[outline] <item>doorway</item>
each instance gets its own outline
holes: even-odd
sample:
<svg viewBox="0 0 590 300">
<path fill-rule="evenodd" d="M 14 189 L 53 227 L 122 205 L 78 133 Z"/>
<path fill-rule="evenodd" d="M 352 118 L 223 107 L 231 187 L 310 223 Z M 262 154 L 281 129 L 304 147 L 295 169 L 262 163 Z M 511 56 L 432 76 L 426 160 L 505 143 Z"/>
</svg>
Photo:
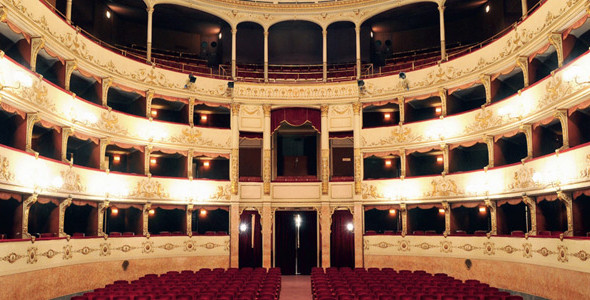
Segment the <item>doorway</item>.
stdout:
<svg viewBox="0 0 590 300">
<path fill-rule="evenodd" d="M 239 234 L 239 268 L 249 267 L 253 268 L 262 267 L 262 228 L 258 211 L 246 211 L 248 210 L 242 212 L 240 217 Z"/>
<path fill-rule="evenodd" d="M 275 266 L 281 268 L 282 275 L 294 275 L 298 274 L 307 275 L 311 274 L 311 268 L 317 266 L 317 211 L 277 211 L 275 214 L 275 233 L 274 237 L 275 261 Z"/>
</svg>

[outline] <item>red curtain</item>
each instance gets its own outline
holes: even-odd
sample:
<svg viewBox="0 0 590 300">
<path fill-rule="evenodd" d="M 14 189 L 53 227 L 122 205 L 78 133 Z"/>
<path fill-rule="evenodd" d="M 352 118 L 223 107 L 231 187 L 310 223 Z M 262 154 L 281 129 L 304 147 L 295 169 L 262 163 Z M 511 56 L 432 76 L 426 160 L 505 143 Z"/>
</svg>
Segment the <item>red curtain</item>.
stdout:
<svg viewBox="0 0 590 300">
<path fill-rule="evenodd" d="M 240 138 L 251 139 L 263 139 L 263 133 L 259 132 L 246 132 L 240 131 L 239 136 L 240 134 Z"/>
<path fill-rule="evenodd" d="M 275 215 L 275 252 L 276 266 L 281 268 L 282 275 L 291 275 L 295 274 L 295 261 L 297 256 L 298 273 L 305 275 L 311 274 L 311 268 L 317 266 L 317 211 L 277 211 Z M 300 244 L 298 249 L 296 243 L 297 230 L 294 219 L 296 215 L 300 215 L 302 220 L 299 234 L 300 240 Z"/>
<path fill-rule="evenodd" d="M 240 217 L 239 249 L 239 268 L 250 267 L 262 267 L 262 241 L 260 215 L 257 211 L 244 211 Z M 243 232 L 241 226 L 244 226 L 245 230 Z"/>
<path fill-rule="evenodd" d="M 353 132 L 351 131 L 345 131 L 343 132 L 330 132 L 329 134 L 329 138 L 332 139 L 338 139 L 353 138 Z"/>
<path fill-rule="evenodd" d="M 348 225 L 353 223 L 353 215 L 347 210 L 336 210 L 332 216 L 331 234 L 330 257 L 332 267 L 354 267 L 354 231 L 349 231 L 347 227 Z"/>
<path fill-rule="evenodd" d="M 271 128 L 273 132 L 284 122 L 290 125 L 295 126 L 299 126 L 303 125 L 308 122 L 309 122 L 316 131 L 320 132 L 321 124 L 321 113 L 319 110 L 307 108 L 285 108 L 271 111 Z"/>
</svg>

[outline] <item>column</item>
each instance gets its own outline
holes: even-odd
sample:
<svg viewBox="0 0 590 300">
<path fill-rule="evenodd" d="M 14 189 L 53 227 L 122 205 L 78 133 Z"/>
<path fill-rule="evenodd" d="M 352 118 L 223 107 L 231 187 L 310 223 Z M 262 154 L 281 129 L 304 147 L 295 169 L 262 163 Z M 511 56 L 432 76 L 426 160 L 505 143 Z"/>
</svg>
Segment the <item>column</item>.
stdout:
<svg viewBox="0 0 590 300">
<path fill-rule="evenodd" d="M 488 163 L 487 168 L 493 168 L 495 164 L 494 159 L 495 156 L 494 151 L 494 137 L 490 135 L 485 135 L 483 139 L 486 144 L 488 153 Z"/>
<path fill-rule="evenodd" d="M 239 233 L 240 215 L 239 202 L 232 202 L 230 205 L 230 227 L 229 231 L 230 235 L 230 267 L 235 268 L 239 268 Z"/>
<path fill-rule="evenodd" d="M 267 82 L 268 82 L 268 39 L 269 33 L 267 29 L 265 29 L 264 32 L 264 81 Z"/>
<path fill-rule="evenodd" d="M 353 123 L 353 132 L 354 154 L 354 174 L 355 190 L 355 194 L 360 195 L 362 188 L 362 157 L 360 149 L 361 143 L 360 144 L 361 136 L 360 138 L 361 130 L 361 118 L 362 104 L 359 102 L 352 103 L 354 116 Z"/>
<path fill-rule="evenodd" d="M 400 206 L 400 210 L 399 208 L 401 215 L 402 213 L 401 218 L 402 237 L 406 237 L 404 236 L 407 235 L 408 224 L 407 211 L 407 206 L 405 203 L 401 203 Z"/>
<path fill-rule="evenodd" d="M 361 58 L 360 39 L 360 35 L 361 29 L 360 25 L 356 25 L 358 26 L 355 26 L 355 31 L 356 37 L 355 35 L 356 45 L 356 78 L 360 80 L 361 70 Z"/>
<path fill-rule="evenodd" d="M 24 239 L 32 238 L 28 231 L 29 215 L 30 208 L 33 204 L 37 202 L 38 194 L 34 193 L 25 200 L 22 204 L 22 224 L 21 229 L 22 227 L 21 237 Z"/>
<path fill-rule="evenodd" d="M 439 88 L 439 95 L 441 102 L 441 115 L 442 117 L 446 117 L 448 112 L 447 95 L 447 90 L 444 88 Z"/>
<path fill-rule="evenodd" d="M 522 198 L 524 203 L 527 207 L 529 216 L 530 216 L 530 225 L 528 232 L 529 236 L 532 235 L 537 235 L 537 231 L 536 212 L 536 201 L 528 196 L 523 194 Z"/>
<path fill-rule="evenodd" d="M 480 74 L 480 80 L 485 90 L 486 100 L 485 104 L 487 105 L 491 104 L 492 97 L 491 84 L 492 78 L 491 80 L 491 75 L 486 74 L 482 74 L 481 76 Z"/>
<path fill-rule="evenodd" d="M 522 14 L 523 18 L 527 16 L 528 14 L 528 9 L 527 0 L 521 0 Z"/>
<path fill-rule="evenodd" d="M 234 81 L 236 77 L 236 41 L 237 31 L 237 27 L 235 28 L 232 27 L 231 34 L 232 32 L 232 38 L 231 67 L 231 76 Z"/>
<path fill-rule="evenodd" d="M 438 8 L 439 12 L 440 29 L 440 33 L 441 53 L 441 60 L 446 60 L 446 53 L 445 34 L 444 13 L 445 6 L 444 5 L 444 0 L 443 3 L 439 4 Z"/>
<path fill-rule="evenodd" d="M 40 120 L 39 115 L 36 111 L 35 113 L 27 113 L 26 116 L 26 137 L 25 141 L 26 146 L 25 147 L 26 152 L 32 153 L 36 153 L 37 152 L 32 149 L 32 145 L 33 131 L 35 123 L 39 122 Z"/>
<path fill-rule="evenodd" d="M 59 237 L 65 237 L 69 236 L 65 233 L 64 229 L 65 219 L 65 212 L 67 208 L 71 205 L 73 199 L 70 197 L 60 202 L 59 207 L 58 236 Z"/>
<path fill-rule="evenodd" d="M 364 221 L 363 223 L 364 210 L 361 202 L 355 202 L 354 205 L 353 216 L 354 234 L 355 268 L 362 268 L 364 265 L 363 259 L 364 255 L 363 253 L 364 245 L 363 241 Z"/>
<path fill-rule="evenodd" d="M 64 87 L 66 91 L 70 91 L 71 76 L 73 72 L 73 71 L 77 69 L 77 64 L 76 60 L 66 60 L 65 63 L 64 85 Z"/>
<path fill-rule="evenodd" d="M 321 246 L 321 251 L 322 255 L 321 260 L 321 267 L 325 268 L 330 267 L 331 260 L 330 255 L 331 229 L 331 219 L 332 211 L 330 207 L 329 202 L 323 202 L 319 211 L 320 217 L 320 224 Z"/>
<path fill-rule="evenodd" d="M 188 204 L 186 208 L 185 215 L 185 230 L 187 236 L 192 237 L 192 214 L 194 210 L 194 205 L 192 204 Z"/>
<path fill-rule="evenodd" d="M 533 149 L 532 128 L 532 124 L 522 124 L 520 127 L 520 131 L 524 133 L 525 135 L 527 146 L 527 157 L 521 160 L 523 161 L 528 160 L 533 158 Z"/>
<path fill-rule="evenodd" d="M 271 105 L 263 105 L 264 115 L 263 141 L 263 189 L 265 195 L 270 195 L 271 167 L 271 121 L 270 117 L 271 113 Z"/>
<path fill-rule="evenodd" d="M 97 215 L 98 213 L 97 222 L 97 230 L 98 234 L 96 235 L 106 237 L 107 235 L 105 231 L 104 230 L 104 219 L 105 213 L 110 206 L 110 202 L 107 200 L 103 201 L 98 204 Z"/>
<path fill-rule="evenodd" d="M 67 0 L 66 5 L 66 21 L 69 23 L 71 23 L 71 19 L 72 5 L 72 0 Z"/>
<path fill-rule="evenodd" d="M 529 64 L 528 57 L 524 56 L 519 56 L 516 61 L 517 67 L 518 65 L 521 69 L 523 74 L 524 84 L 524 86 L 525 88 L 529 86 L 530 82 L 529 75 Z"/>
<path fill-rule="evenodd" d="M 569 237 L 573 236 L 573 201 L 571 195 L 571 193 L 566 193 L 558 189 L 557 193 L 558 199 L 562 202 L 563 202 L 566 208 L 567 224 L 567 231 L 563 233 L 563 236 L 569 236 Z"/>
<path fill-rule="evenodd" d="M 264 202 L 262 208 L 261 218 L 262 244 L 262 267 L 267 268 L 272 267 L 271 252 L 272 254 L 272 234 L 274 218 L 274 213 L 271 206 L 270 202 Z"/>
<path fill-rule="evenodd" d="M 449 203 L 447 201 L 443 201 L 442 204 L 442 208 L 444 209 L 445 215 L 445 228 L 444 235 L 447 236 L 451 234 L 451 211 Z"/>
<path fill-rule="evenodd" d="M 152 32 L 153 14 L 154 8 L 153 6 L 147 8 L 148 15 L 147 34 L 146 61 L 151 62 L 152 39 Z"/>
<path fill-rule="evenodd" d="M 441 144 L 441 149 L 443 153 L 443 170 L 442 174 L 445 175 L 449 173 L 449 148 L 448 144 Z"/>
<path fill-rule="evenodd" d="M 492 235 L 497 235 L 497 215 L 496 211 L 497 207 L 497 203 L 486 198 L 485 203 L 485 204 L 489 210 L 489 213 L 491 221 L 491 231 L 487 234 Z"/>
<path fill-rule="evenodd" d="M 232 147 L 230 159 L 230 170 L 231 192 L 234 196 L 238 194 L 239 170 L 239 117 L 240 103 L 233 103 L 231 106 L 231 143 Z"/>
<path fill-rule="evenodd" d="M 329 152 L 330 154 L 329 145 L 329 138 L 328 119 L 328 115 L 329 105 L 321 105 L 321 168 L 322 194 L 327 195 L 329 190 L 329 177 L 330 173 L 329 164 Z"/>
<path fill-rule="evenodd" d="M 323 38 L 323 42 L 322 47 L 323 51 L 322 54 L 323 74 L 323 81 L 326 82 L 327 80 L 327 29 L 324 29 L 322 32 Z"/>
<path fill-rule="evenodd" d="M 69 138 L 69 137 L 73 135 L 74 131 L 75 130 L 71 127 L 64 127 L 62 128 L 61 139 L 61 161 L 64 162 L 68 163 L 67 156 L 67 146 Z"/>
<path fill-rule="evenodd" d="M 151 209 L 151 203 L 146 203 L 145 205 L 144 203 L 142 214 L 142 230 L 143 236 L 148 237 L 150 236 L 149 231 L 149 227 L 148 229 L 149 223 L 149 213 Z"/>
</svg>

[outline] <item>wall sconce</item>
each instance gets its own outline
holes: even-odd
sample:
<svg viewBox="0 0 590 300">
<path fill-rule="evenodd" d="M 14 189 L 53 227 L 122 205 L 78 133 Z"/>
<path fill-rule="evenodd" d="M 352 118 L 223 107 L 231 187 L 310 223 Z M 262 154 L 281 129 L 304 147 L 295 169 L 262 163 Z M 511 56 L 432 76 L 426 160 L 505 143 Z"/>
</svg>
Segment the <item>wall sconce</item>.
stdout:
<svg viewBox="0 0 590 300">
<path fill-rule="evenodd" d="M 480 206 L 479 208 L 479 212 L 483 214 L 484 213 L 486 213 L 486 207 L 484 206 Z"/>
<path fill-rule="evenodd" d="M 437 163 L 442 163 L 443 161 L 443 157 L 442 156 L 438 156 L 436 159 Z"/>
<path fill-rule="evenodd" d="M 115 155 L 113 156 L 113 160 L 115 163 L 119 163 L 121 160 L 121 159 L 120 155 Z"/>
<path fill-rule="evenodd" d="M 155 158 L 151 158 L 150 161 L 150 165 L 156 165 L 157 163 L 157 159 Z"/>
<path fill-rule="evenodd" d="M 240 232 L 246 232 L 247 230 L 247 225 L 245 223 L 241 223 L 239 228 L 240 230 Z"/>
<path fill-rule="evenodd" d="M 109 19 L 111 18 L 111 13 L 108 9 L 105 14 L 106 18 Z"/>
<path fill-rule="evenodd" d="M 111 210 L 111 215 L 117 215 L 118 213 L 118 208 L 114 207 L 112 207 Z"/>
<path fill-rule="evenodd" d="M 156 116 L 157 118 L 158 113 L 159 112 L 155 109 L 152 109 L 151 112 L 151 116 L 155 118 Z"/>
<path fill-rule="evenodd" d="M 207 115 L 201 115 L 201 120 L 202 122 L 206 122 L 208 118 Z"/>
<path fill-rule="evenodd" d="M 354 228 L 354 225 L 352 223 L 348 223 L 346 226 L 346 229 L 350 232 L 352 232 Z"/>
<path fill-rule="evenodd" d="M 150 216 L 154 216 L 155 214 L 155 210 L 154 209 L 150 209 L 148 212 Z"/>
<path fill-rule="evenodd" d="M 395 215 L 396 214 L 396 210 L 394 209 L 389 209 L 389 214 L 391 215 Z"/>
<path fill-rule="evenodd" d="M 384 116 L 385 121 L 386 120 L 390 120 L 391 118 L 391 114 L 389 113 L 385 113 Z"/>
<path fill-rule="evenodd" d="M 205 168 L 209 168 L 210 164 L 210 162 L 209 161 L 205 161 L 204 160 L 203 165 Z"/>
<path fill-rule="evenodd" d="M 442 208 L 441 208 L 438 210 L 439 214 L 445 214 L 445 210 Z"/>
<path fill-rule="evenodd" d="M 392 161 L 390 160 L 385 160 L 385 166 L 387 167 L 391 167 L 392 165 Z"/>
<path fill-rule="evenodd" d="M 436 114 L 441 114 L 442 110 L 442 108 L 440 107 L 436 107 L 435 110 Z"/>
<path fill-rule="evenodd" d="M 200 210 L 199 212 L 202 217 L 205 217 L 207 214 L 207 210 L 205 209 L 200 209 Z"/>
</svg>

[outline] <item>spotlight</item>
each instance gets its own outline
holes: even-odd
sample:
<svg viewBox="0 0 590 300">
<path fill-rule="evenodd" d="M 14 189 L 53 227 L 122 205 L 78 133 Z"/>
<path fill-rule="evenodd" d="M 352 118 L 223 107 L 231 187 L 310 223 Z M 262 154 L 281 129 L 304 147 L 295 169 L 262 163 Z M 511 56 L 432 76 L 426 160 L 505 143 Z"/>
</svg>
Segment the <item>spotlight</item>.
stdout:
<svg viewBox="0 0 590 300">
<path fill-rule="evenodd" d="M 398 76 L 399 76 L 399 78 L 403 80 L 406 79 L 406 75 L 405 72 L 400 72 Z"/>
<path fill-rule="evenodd" d="M 247 230 L 247 225 L 243 223 L 241 223 L 239 228 L 241 232 L 246 232 Z"/>
<path fill-rule="evenodd" d="M 408 84 L 406 73 L 402 72 L 400 72 L 398 76 L 399 76 L 399 79 L 403 82 L 401 82 L 403 87 L 407 90 L 409 90 L 409 82 Z"/>
<path fill-rule="evenodd" d="M 202 217 L 203 215 L 203 217 L 207 215 L 207 210 L 203 209 L 200 209 L 200 212 L 199 212 Z"/>
<path fill-rule="evenodd" d="M 118 208 L 114 207 L 112 208 L 111 209 L 111 215 L 117 215 L 118 213 Z"/>
<path fill-rule="evenodd" d="M 155 214 L 155 210 L 154 209 L 150 209 L 148 212 L 150 216 L 156 215 Z"/>
<path fill-rule="evenodd" d="M 354 228 L 353 224 L 351 223 L 349 223 L 346 225 L 346 229 L 350 232 L 352 232 Z"/>
<path fill-rule="evenodd" d="M 158 111 L 154 109 L 152 109 L 151 112 L 151 116 L 153 117 L 157 117 L 158 113 Z"/>
<path fill-rule="evenodd" d="M 234 87 L 234 83 L 233 81 L 229 81 L 227 84 L 227 86 L 229 89 L 233 89 Z"/>
<path fill-rule="evenodd" d="M 151 158 L 150 161 L 151 166 L 152 165 L 156 165 L 157 163 L 157 159 L 155 158 Z"/>
<path fill-rule="evenodd" d="M 299 227 L 301 226 L 302 220 L 301 216 L 298 213 L 295 217 L 295 223 L 296 227 L 300 228 Z"/>
<path fill-rule="evenodd" d="M 479 208 L 479 212 L 482 213 L 486 213 L 486 207 L 484 206 L 480 206 Z"/>
<path fill-rule="evenodd" d="M 396 210 L 394 209 L 389 209 L 389 214 L 391 215 L 395 215 L 396 214 Z"/>
<path fill-rule="evenodd" d="M 197 78 L 194 75 L 190 74 L 188 76 L 188 80 L 184 87 L 186 89 L 190 88 L 195 83 Z"/>
<path fill-rule="evenodd" d="M 445 214 L 445 210 L 442 208 L 441 208 L 438 210 L 439 214 Z"/>
</svg>

